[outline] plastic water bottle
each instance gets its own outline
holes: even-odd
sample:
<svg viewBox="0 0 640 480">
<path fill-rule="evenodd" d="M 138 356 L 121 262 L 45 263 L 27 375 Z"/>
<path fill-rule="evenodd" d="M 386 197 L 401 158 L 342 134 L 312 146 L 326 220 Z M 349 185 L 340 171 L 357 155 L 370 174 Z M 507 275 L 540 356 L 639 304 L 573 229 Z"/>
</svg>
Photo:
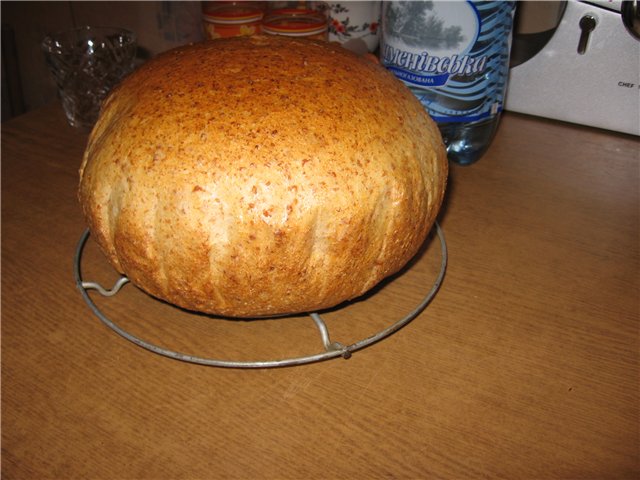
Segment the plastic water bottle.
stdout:
<svg viewBox="0 0 640 480">
<path fill-rule="evenodd" d="M 507 82 L 515 1 L 458 1 L 384 1 L 382 13 L 382 33 L 380 53 L 381 62 L 410 88 L 439 126 L 447 149 L 449 159 L 466 166 L 479 159 L 488 148 L 496 131 L 503 105 Z"/>
</svg>

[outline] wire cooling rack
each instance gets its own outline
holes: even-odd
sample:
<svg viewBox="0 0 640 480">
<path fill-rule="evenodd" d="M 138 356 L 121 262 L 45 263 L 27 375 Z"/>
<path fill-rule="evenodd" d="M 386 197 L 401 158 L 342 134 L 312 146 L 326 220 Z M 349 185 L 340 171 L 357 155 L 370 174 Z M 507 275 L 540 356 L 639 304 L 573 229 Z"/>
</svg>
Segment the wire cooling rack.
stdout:
<svg viewBox="0 0 640 480">
<path fill-rule="evenodd" d="M 90 234 L 88 229 L 82 234 L 77 246 L 74 258 L 74 272 L 76 285 L 86 303 L 101 322 L 124 338 L 143 348 L 159 355 L 186 362 L 208 366 L 234 368 L 268 368 L 301 365 L 341 357 L 347 359 L 355 352 L 375 343 L 391 335 L 409 323 L 423 311 L 434 297 L 443 281 L 446 269 L 448 257 L 447 248 L 444 234 L 439 224 L 435 223 L 434 227 L 439 240 L 441 257 L 440 268 L 435 280 L 424 297 L 412 311 L 406 315 L 375 334 L 350 344 L 346 345 L 331 339 L 328 327 L 320 314 L 315 312 L 309 314 L 319 333 L 325 351 L 304 356 L 271 360 L 251 361 L 240 361 L 209 358 L 175 351 L 149 342 L 133 334 L 121 327 L 105 315 L 90 296 L 89 291 L 94 290 L 104 297 L 110 297 L 116 295 L 129 281 L 127 277 L 121 276 L 109 290 L 98 283 L 83 280 L 81 270 L 81 263 L 84 249 Z"/>
</svg>

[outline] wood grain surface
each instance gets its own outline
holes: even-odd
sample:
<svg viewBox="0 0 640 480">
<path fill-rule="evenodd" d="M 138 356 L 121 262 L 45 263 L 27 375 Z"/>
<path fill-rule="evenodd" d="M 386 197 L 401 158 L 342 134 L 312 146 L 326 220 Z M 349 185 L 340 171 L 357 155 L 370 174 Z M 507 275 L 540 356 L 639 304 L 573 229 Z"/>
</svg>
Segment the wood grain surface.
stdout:
<svg viewBox="0 0 640 480">
<path fill-rule="evenodd" d="M 432 303 L 411 323 L 392 336 L 351 356 L 297 367 L 243 370 L 199 366 L 162 357 L 128 342 L 103 325 L 84 304 L 73 278 L 73 255 L 84 225 L 76 199 L 77 173 L 87 134 L 68 127 L 57 103 L 14 119 L 2 126 L 2 479 L 214 479 L 381 478 L 630 479 L 639 477 L 639 141 L 634 137 L 506 113 L 490 151 L 473 167 L 452 167 L 446 204 L 439 218 L 447 239 L 449 262 L 445 281 Z M 153 300 L 130 285 L 110 300 L 93 297 L 119 324 L 154 342 L 191 353 L 249 360 L 319 352 L 323 347 L 309 317 L 241 322 L 190 314 Z M 432 284 L 440 254 L 433 240 L 407 270 L 360 301 L 325 314 L 334 339 L 346 343 L 371 334 L 410 310 Z M 82 265 L 84 277 L 108 284 L 116 277 L 89 239 Z"/>
</svg>

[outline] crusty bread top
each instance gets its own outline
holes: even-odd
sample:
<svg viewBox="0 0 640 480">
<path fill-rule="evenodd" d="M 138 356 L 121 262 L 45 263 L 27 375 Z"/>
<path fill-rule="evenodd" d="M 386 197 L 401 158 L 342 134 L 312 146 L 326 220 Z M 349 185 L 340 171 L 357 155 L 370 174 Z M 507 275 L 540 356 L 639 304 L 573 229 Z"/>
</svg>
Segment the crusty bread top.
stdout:
<svg viewBox="0 0 640 480">
<path fill-rule="evenodd" d="M 178 48 L 149 61 L 123 81 L 107 99 L 88 143 L 80 173 L 79 198 L 92 234 L 114 267 L 148 293 L 185 308 L 221 315 L 244 317 L 276 315 L 327 308 L 362 294 L 385 277 L 399 270 L 417 251 L 435 219 L 443 198 L 447 172 L 446 157 L 440 134 L 416 98 L 386 69 L 330 43 L 279 37 L 256 36 L 212 41 Z"/>
</svg>

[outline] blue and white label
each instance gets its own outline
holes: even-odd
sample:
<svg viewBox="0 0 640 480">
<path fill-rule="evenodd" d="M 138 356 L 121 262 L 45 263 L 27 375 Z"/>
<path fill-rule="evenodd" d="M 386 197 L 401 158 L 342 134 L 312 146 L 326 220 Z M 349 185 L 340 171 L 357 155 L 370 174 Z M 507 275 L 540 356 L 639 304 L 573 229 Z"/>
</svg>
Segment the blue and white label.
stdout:
<svg viewBox="0 0 640 480">
<path fill-rule="evenodd" d="M 382 40 L 380 54 L 381 62 L 410 88 L 437 122 L 475 121 L 493 115 L 501 110 L 506 86 L 514 2 L 496 1 L 394 1 L 384 2 L 382 16 Z"/>
</svg>

